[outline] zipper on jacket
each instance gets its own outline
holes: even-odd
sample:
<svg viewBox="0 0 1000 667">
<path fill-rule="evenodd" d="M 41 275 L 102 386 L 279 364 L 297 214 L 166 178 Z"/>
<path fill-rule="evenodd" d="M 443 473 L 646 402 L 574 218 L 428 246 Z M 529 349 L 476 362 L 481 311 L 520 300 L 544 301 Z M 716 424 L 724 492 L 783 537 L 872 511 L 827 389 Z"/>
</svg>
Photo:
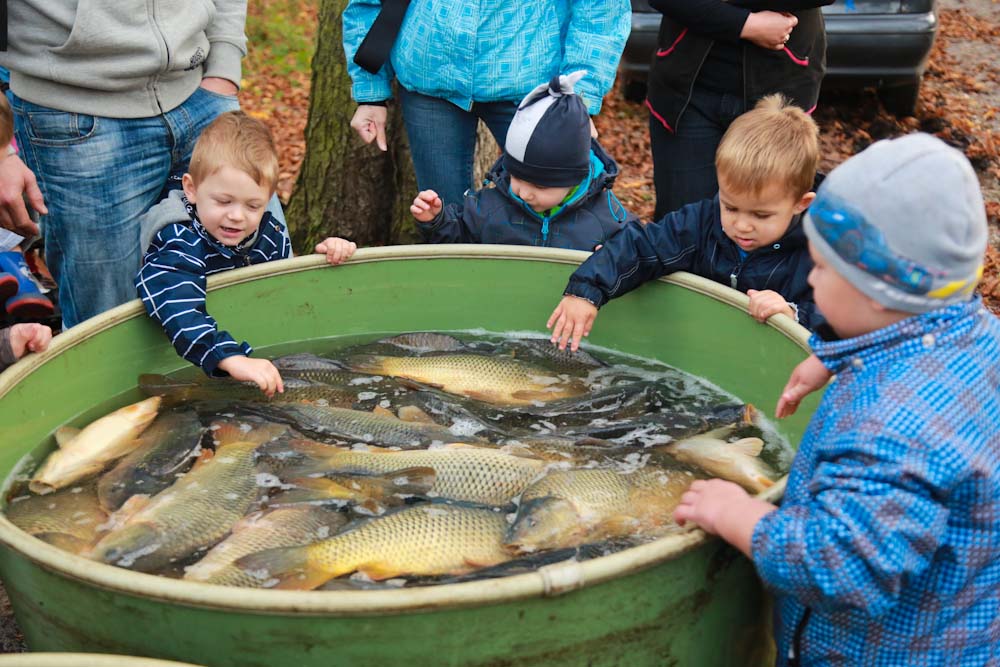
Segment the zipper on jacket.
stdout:
<svg viewBox="0 0 1000 667">
<path fill-rule="evenodd" d="M 678 129 L 679 131 L 680 121 L 682 116 L 690 102 L 693 95 L 693 91 L 699 74 L 711 50 L 714 46 L 714 39 L 708 50 L 707 49 L 702 57 L 688 91 L 687 97 L 683 105 L 677 115 L 674 121 L 676 127 L 673 131 L 675 134 Z"/>
<path fill-rule="evenodd" d="M 549 226 L 550 220 L 549 216 L 545 216 L 542 220 L 542 226 L 541 230 L 542 238 L 542 244 L 547 246 L 547 239 L 549 232 Z"/>
<path fill-rule="evenodd" d="M 730 287 L 733 289 L 737 289 L 738 279 L 740 273 L 747 259 L 741 258 L 739 262 L 733 269 L 730 274 Z"/>
<path fill-rule="evenodd" d="M 787 665 L 790 667 L 799 667 L 801 664 L 801 644 L 802 638 L 806 624 L 811 614 L 811 608 L 807 607 L 797 625 L 794 633 L 792 643 L 789 648 Z"/>
</svg>

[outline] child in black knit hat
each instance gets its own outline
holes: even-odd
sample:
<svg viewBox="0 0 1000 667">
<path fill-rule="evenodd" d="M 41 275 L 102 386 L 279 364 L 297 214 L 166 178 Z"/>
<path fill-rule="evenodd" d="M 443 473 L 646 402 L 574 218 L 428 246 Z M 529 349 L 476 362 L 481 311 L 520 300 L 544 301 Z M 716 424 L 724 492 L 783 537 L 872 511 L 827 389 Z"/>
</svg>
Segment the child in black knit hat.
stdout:
<svg viewBox="0 0 1000 667">
<path fill-rule="evenodd" d="M 443 207 L 440 197 L 432 189 L 419 192 L 410 209 L 425 240 L 434 243 L 482 243 L 543 246 L 593 251 L 637 217 L 625 209 L 610 190 L 619 172 L 617 164 L 591 136 L 590 121 L 585 104 L 572 88 L 585 73 L 581 71 L 553 78 L 551 82 L 538 86 L 521 102 L 507 133 L 503 155 L 487 175 L 485 188 L 478 191 L 468 191 L 462 204 Z"/>
</svg>

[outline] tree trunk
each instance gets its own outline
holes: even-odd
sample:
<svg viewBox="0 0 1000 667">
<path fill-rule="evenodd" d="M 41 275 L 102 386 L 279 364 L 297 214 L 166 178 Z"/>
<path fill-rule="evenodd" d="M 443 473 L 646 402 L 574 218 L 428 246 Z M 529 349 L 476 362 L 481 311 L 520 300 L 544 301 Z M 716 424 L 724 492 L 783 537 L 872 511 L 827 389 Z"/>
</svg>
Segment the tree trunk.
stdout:
<svg viewBox="0 0 1000 667">
<path fill-rule="evenodd" d="M 365 145 L 349 125 L 356 107 L 350 96 L 351 86 L 342 45 L 340 16 L 348 0 L 321 0 L 315 53 L 312 64 L 312 83 L 308 119 L 305 135 L 307 149 L 296 185 L 288 206 L 287 216 L 294 246 L 298 254 L 311 252 L 316 243 L 329 236 L 340 236 L 357 242 L 361 246 L 393 244 L 414 226 L 408 209 L 416 192 L 415 180 L 401 117 L 396 108 L 390 108 L 387 126 L 388 152 L 382 152 L 375 144 Z"/>
<path fill-rule="evenodd" d="M 364 246 L 419 242 L 420 238 L 409 208 L 418 191 L 399 107 L 390 105 L 386 131 L 389 151 L 383 153 L 375 144 L 365 145 L 349 125 L 356 108 L 350 94 L 351 85 L 342 44 L 341 14 L 348 0 L 320 0 L 320 22 L 312 65 L 312 83 L 307 126 L 305 132 L 306 154 L 286 212 L 294 248 L 297 253 L 310 253 L 318 242 L 329 236 L 341 236 Z M 479 122 L 473 187 L 480 188 L 486 171 L 497 158 L 498 148 L 487 128 Z"/>
</svg>

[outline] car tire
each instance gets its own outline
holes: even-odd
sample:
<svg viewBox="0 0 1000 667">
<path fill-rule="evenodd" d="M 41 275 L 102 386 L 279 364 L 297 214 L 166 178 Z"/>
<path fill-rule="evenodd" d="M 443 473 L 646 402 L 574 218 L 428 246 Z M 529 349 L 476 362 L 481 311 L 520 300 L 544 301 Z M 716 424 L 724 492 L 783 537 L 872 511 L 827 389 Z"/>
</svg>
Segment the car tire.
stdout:
<svg viewBox="0 0 1000 667">
<path fill-rule="evenodd" d="M 901 117 L 914 115 L 919 95 L 920 80 L 911 83 L 884 87 L 879 89 L 878 94 L 886 110 L 895 115 Z"/>
<path fill-rule="evenodd" d="M 626 101 L 641 104 L 646 100 L 647 86 L 645 80 L 626 80 L 623 89 L 623 96 Z"/>
</svg>

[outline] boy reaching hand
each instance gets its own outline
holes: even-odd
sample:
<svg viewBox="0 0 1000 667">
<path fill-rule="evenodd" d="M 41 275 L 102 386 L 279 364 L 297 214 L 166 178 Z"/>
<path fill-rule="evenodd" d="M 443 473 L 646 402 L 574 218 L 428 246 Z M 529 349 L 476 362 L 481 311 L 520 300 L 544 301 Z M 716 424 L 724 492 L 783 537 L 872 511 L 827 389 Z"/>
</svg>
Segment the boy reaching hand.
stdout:
<svg viewBox="0 0 1000 667">
<path fill-rule="evenodd" d="M 824 182 L 804 221 L 815 265 L 809 277 L 817 303 L 839 340 L 810 339 L 814 354 L 796 367 L 779 403 L 778 414 L 790 414 L 804 395 L 835 375 L 811 421 L 794 460 L 781 508 L 750 497 L 738 486 L 718 479 L 694 482 L 673 514 L 679 523 L 692 522 L 730 542 L 752 559 L 762 580 L 776 597 L 778 665 L 829 665 L 977 667 L 1000 664 L 1000 382 L 1000 323 L 973 293 L 980 279 L 987 240 L 986 215 L 977 177 L 964 156 L 932 136 L 918 134 L 876 143 L 836 168 Z"/>
<path fill-rule="evenodd" d="M 149 315 L 161 325 L 179 354 L 211 376 L 229 375 L 236 380 L 254 382 L 268 396 L 284 390 L 279 372 L 269 360 L 251 358 L 252 347 L 246 342 L 237 343 L 227 331 L 221 331 L 205 307 L 207 276 L 231 269 L 291 257 L 291 246 L 286 227 L 265 209 L 277 184 L 278 157 L 271 135 L 264 124 L 238 111 L 223 114 L 203 131 L 194 148 L 188 172 L 182 178 L 183 192 L 175 191 L 145 215 L 141 243 L 148 248 L 134 284 Z M 328 238 L 315 248 L 332 264 L 342 263 L 354 253 L 356 244 L 339 238 Z"/>
<path fill-rule="evenodd" d="M 812 330 L 822 322 L 806 279 L 811 267 L 800 217 L 816 195 L 813 191 L 819 157 L 818 131 L 813 119 L 775 94 L 761 100 L 757 107 L 736 119 L 723 137 L 716 154 L 719 196 L 686 206 L 651 224 L 631 223 L 580 266 L 571 277 L 564 296 L 546 324 L 552 330 L 552 341 L 564 349 L 568 342 L 575 351 L 582 337 L 588 335 L 600 306 L 650 280 L 682 269 L 747 293 L 750 298 L 750 314 L 762 323 L 775 314 L 785 314 Z"/>
</svg>

